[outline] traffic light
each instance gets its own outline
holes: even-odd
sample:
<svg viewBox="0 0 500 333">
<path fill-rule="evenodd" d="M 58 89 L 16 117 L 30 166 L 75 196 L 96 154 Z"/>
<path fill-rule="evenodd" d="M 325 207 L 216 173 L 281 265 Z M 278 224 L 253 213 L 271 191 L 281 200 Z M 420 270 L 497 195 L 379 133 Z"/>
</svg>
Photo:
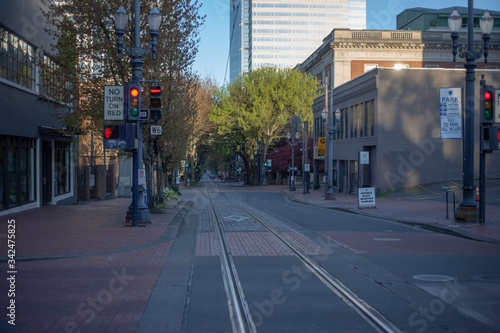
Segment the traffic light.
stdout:
<svg viewBox="0 0 500 333">
<path fill-rule="evenodd" d="M 133 123 L 129 123 L 122 125 L 104 125 L 103 130 L 103 143 L 105 149 L 137 149 L 137 124 Z"/>
<path fill-rule="evenodd" d="M 120 126 L 118 125 L 106 125 L 105 124 L 103 133 L 104 135 L 104 139 L 119 139 L 120 137 Z"/>
<path fill-rule="evenodd" d="M 495 90 L 494 87 L 487 85 L 482 85 L 481 108 L 482 117 L 481 122 L 484 123 L 493 123 L 494 121 L 494 99 L 495 93 L 494 95 Z"/>
<path fill-rule="evenodd" d="M 150 86 L 150 105 L 151 115 L 150 119 L 155 120 L 161 120 L 161 92 L 162 94 L 161 86 L 157 85 L 153 85 L 155 86 Z"/>
<path fill-rule="evenodd" d="M 500 140 L 500 128 L 496 126 L 488 125 L 484 126 L 481 126 L 481 150 L 485 152 L 490 152 L 494 150 L 499 150 L 500 148 L 499 144 Z"/>
<path fill-rule="evenodd" d="M 136 121 L 140 120 L 141 101 L 142 97 L 142 93 L 141 84 L 138 82 L 130 82 L 126 84 L 127 104 L 127 116 L 128 121 Z"/>
</svg>

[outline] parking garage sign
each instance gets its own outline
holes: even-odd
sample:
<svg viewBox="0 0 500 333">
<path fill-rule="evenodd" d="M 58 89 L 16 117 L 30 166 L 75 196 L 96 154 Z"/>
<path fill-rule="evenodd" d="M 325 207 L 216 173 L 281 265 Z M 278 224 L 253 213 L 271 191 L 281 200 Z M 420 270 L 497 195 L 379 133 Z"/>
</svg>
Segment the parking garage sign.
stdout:
<svg viewBox="0 0 500 333">
<path fill-rule="evenodd" d="M 453 88 L 440 88 L 440 99 L 441 139 L 462 139 L 462 89 L 458 86 Z"/>
</svg>

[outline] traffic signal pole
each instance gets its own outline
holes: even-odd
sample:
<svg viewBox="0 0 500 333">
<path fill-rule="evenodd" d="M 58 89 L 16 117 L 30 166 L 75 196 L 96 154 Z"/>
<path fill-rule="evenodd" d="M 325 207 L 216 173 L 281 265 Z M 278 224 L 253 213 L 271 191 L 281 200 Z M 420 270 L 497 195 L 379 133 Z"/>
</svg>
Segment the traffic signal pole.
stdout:
<svg viewBox="0 0 500 333">
<path fill-rule="evenodd" d="M 145 222 L 151 222 L 151 216 L 148 208 L 145 204 L 144 195 L 144 187 L 138 185 L 139 169 L 143 164 L 143 152 L 142 125 L 140 120 L 137 120 L 137 134 L 138 146 L 133 153 L 133 171 L 132 202 L 132 226 L 138 226 L 138 221 Z M 140 44 L 140 0 L 134 0 L 134 46 L 131 55 L 132 59 L 130 62 L 132 66 L 132 82 L 142 82 L 142 66 L 144 62 L 142 56 L 144 52 Z"/>
</svg>

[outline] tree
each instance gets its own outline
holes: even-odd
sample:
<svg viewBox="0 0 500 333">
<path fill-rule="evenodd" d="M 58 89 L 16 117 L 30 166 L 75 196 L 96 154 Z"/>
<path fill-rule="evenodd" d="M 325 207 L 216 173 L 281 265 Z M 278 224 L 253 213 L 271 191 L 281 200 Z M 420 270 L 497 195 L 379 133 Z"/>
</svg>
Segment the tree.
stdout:
<svg viewBox="0 0 500 333">
<path fill-rule="evenodd" d="M 78 93 L 72 113 L 62 115 L 69 127 L 80 127 L 88 133 L 95 133 L 94 137 L 102 137 L 103 116 L 102 111 L 104 85 L 121 85 L 131 80 L 131 71 L 130 58 L 124 54 L 118 59 L 114 21 L 114 15 L 121 4 L 132 17 L 133 0 L 68 0 L 55 2 L 51 0 L 44 0 L 50 9 L 44 12 L 46 19 L 56 27 L 51 32 L 60 43 L 53 47 L 59 51 L 59 56 L 54 58 L 55 62 L 73 75 L 75 89 Z M 161 138 L 149 136 L 149 126 L 143 126 L 143 157 L 148 174 L 148 188 L 153 189 L 153 168 L 155 161 L 160 165 L 185 154 L 179 152 L 186 147 L 190 129 L 186 121 L 195 111 L 194 104 L 190 101 L 198 78 L 192 73 L 192 66 L 198 49 L 200 28 L 206 18 L 199 15 L 200 4 L 198 0 L 177 1 L 173 0 L 142 0 L 140 12 L 141 44 L 144 50 L 150 41 L 147 25 L 147 15 L 153 6 L 157 6 L 162 16 L 162 23 L 159 30 L 156 59 L 154 62 L 151 56 L 143 57 L 143 80 L 148 81 L 156 79 L 163 88 L 162 119 L 163 133 L 168 133 Z M 124 36 L 124 45 L 130 50 L 133 45 L 133 23 L 129 21 Z M 148 93 L 143 93 L 143 107 L 147 106 Z M 143 91 L 147 91 L 146 84 L 143 84 Z M 154 200 L 148 200 L 154 205 Z"/>
<path fill-rule="evenodd" d="M 248 165 L 247 170 L 254 169 L 254 154 L 259 153 L 262 159 L 266 159 L 266 153 L 272 139 L 281 136 L 288 120 L 291 115 L 298 115 L 304 120 L 312 120 L 312 109 L 313 99 L 319 95 L 319 84 L 316 78 L 293 69 L 279 69 L 275 67 L 263 67 L 241 75 L 238 79 L 224 89 L 219 90 L 210 114 L 210 119 L 217 127 L 219 135 L 230 136 L 237 132 L 238 139 L 245 140 L 246 147 L 240 152 L 245 155 L 244 160 Z"/>
</svg>

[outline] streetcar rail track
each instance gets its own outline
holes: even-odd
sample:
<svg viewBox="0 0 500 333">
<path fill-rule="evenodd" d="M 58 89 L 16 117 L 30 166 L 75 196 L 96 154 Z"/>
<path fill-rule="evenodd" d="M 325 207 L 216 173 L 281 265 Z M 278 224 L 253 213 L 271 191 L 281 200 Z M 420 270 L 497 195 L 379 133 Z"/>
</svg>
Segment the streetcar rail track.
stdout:
<svg viewBox="0 0 500 333">
<path fill-rule="evenodd" d="M 233 332 L 244 333 L 248 332 L 253 333 L 257 332 L 255 324 L 252 318 L 248 304 L 245 299 L 243 288 L 241 285 L 234 262 L 230 254 L 224 234 L 222 224 L 222 218 L 214 205 L 210 194 L 207 188 L 207 193 L 212 211 L 214 215 L 215 219 L 214 227 L 215 233 L 219 241 L 219 255 L 221 263 L 221 268 L 224 284 L 226 291 L 227 298 L 233 330 Z"/>
<path fill-rule="evenodd" d="M 403 332 L 378 311 L 363 300 L 340 281 L 322 267 L 303 251 L 293 244 L 278 231 L 267 223 L 261 218 L 248 209 L 231 200 L 224 191 L 219 191 L 227 200 L 250 216 L 263 227 L 270 232 L 291 250 L 299 260 L 331 290 L 375 329 L 380 332 L 389 333 L 397 333 Z M 221 239 L 224 239 L 221 221 L 222 220 L 214 206 L 212 201 L 210 201 L 213 209 L 217 216 L 217 233 L 221 233 Z M 235 273 L 234 263 L 232 263 Z M 239 287 L 242 286 L 238 283 Z"/>
</svg>

